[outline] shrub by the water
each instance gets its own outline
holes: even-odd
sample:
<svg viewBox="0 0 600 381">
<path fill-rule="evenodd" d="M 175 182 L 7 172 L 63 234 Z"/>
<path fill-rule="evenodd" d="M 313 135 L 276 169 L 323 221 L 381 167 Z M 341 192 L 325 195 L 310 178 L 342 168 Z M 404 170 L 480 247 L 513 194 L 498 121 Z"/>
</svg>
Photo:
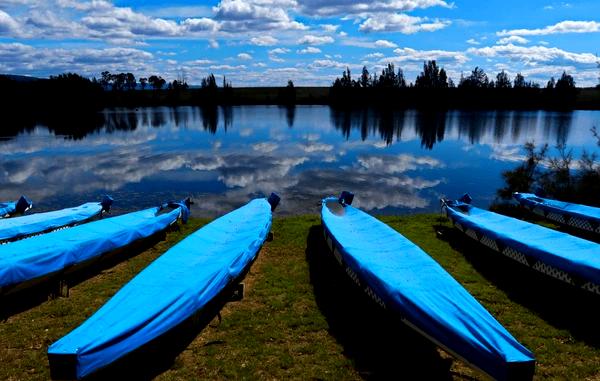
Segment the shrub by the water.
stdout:
<svg viewBox="0 0 600 381">
<path fill-rule="evenodd" d="M 547 145 L 538 148 L 531 142 L 525 144 L 526 156 L 525 160 L 513 170 L 509 170 L 502 173 L 506 186 L 498 190 L 498 195 L 503 199 L 511 199 L 513 192 L 524 192 L 528 193 L 535 192 L 541 196 L 588 205 L 600 206 L 600 200 L 598 196 L 600 192 L 600 165 L 597 161 L 598 153 L 584 150 L 578 160 L 574 159 L 572 149 L 568 149 L 564 144 L 556 147 L 558 154 L 554 156 L 549 156 L 549 150 Z M 600 147 L 600 136 L 594 127 L 591 132 L 598 141 Z"/>
</svg>

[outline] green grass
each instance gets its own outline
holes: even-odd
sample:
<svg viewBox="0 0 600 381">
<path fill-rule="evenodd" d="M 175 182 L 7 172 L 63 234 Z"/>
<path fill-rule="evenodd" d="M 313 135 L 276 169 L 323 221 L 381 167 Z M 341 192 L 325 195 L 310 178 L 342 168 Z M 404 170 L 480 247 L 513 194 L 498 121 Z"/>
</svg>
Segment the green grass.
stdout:
<svg viewBox="0 0 600 381">
<path fill-rule="evenodd" d="M 213 319 L 168 366 L 155 372 L 161 380 L 215 379 L 342 379 L 381 378 L 460 379 L 481 378 L 479 374 L 444 353 L 379 309 L 356 288 L 331 258 L 323 241 L 318 216 L 276 218 L 273 226 L 274 240 L 266 244 L 245 279 L 246 295 L 242 301 L 228 303 L 221 312 L 223 322 Z M 466 243 L 446 220 L 434 215 L 381 218 L 429 253 L 478 299 L 516 338 L 534 352 L 537 360 L 536 379 L 600 379 L 600 340 L 597 326 L 598 298 L 586 295 L 532 273 L 476 245 Z M 89 277 L 71 288 L 69 297 L 47 300 L 16 313 L 0 324 L 0 379 L 13 380 L 49 379 L 46 348 L 86 319 L 125 283 L 173 244 L 207 221 L 193 218 L 180 232 L 169 233 L 166 240 L 139 254 Z"/>
</svg>

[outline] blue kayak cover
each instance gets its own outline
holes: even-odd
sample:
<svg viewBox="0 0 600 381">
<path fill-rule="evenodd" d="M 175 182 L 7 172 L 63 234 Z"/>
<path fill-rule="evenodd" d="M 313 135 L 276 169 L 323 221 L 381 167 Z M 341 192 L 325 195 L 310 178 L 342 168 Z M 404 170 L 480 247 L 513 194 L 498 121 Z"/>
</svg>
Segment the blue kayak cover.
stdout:
<svg viewBox="0 0 600 381">
<path fill-rule="evenodd" d="M 183 204 L 177 204 L 176 208 L 165 213 L 158 213 L 164 208 L 156 207 L 115 217 L 100 220 L 77 226 L 0 245 L 0 291 L 8 291 L 10 287 L 38 279 L 61 271 L 71 266 L 83 263 L 166 229 L 169 225 L 173 224 L 182 213 Z"/>
<path fill-rule="evenodd" d="M 568 225 L 580 229 L 596 233 L 600 233 L 600 208 L 577 204 L 539 197 L 534 194 L 526 193 L 514 193 L 513 196 L 520 204 L 537 214 L 564 225 Z"/>
<path fill-rule="evenodd" d="M 22 196 L 16 201 L 0 202 L 0 218 L 9 217 L 15 214 L 21 214 L 33 207 L 32 202 L 24 196 Z"/>
<path fill-rule="evenodd" d="M 198 230 L 174 246 L 148 266 L 120 290 L 92 316 L 77 328 L 50 346 L 48 352 L 51 369 L 66 364 L 76 367 L 68 373 L 79 379 L 113 362 L 165 333 L 187 319 L 213 299 L 231 282 L 243 274 L 253 261 L 268 235 L 272 220 L 271 205 L 265 198 L 253 200 L 244 206 L 225 215 Z"/>
<path fill-rule="evenodd" d="M 354 281 L 383 308 L 399 313 L 403 322 L 455 356 L 496 379 L 510 379 L 517 376 L 528 378 L 533 376 L 535 361 L 531 352 L 517 341 L 499 322 L 429 255 L 395 230 L 373 217 L 345 203 L 343 207 L 337 204 L 337 198 L 323 199 L 321 216 L 327 242 L 338 261 Z"/>
<path fill-rule="evenodd" d="M 568 234 L 478 208 L 461 201 L 455 201 L 443 200 L 442 203 L 447 215 L 452 221 L 456 227 L 470 237 L 497 251 L 534 269 L 589 291 L 600 294 L 600 245 Z"/>
<path fill-rule="evenodd" d="M 38 213 L 7 219 L 0 219 L 0 242 L 5 241 L 20 239 L 31 235 L 53 230 L 63 227 L 78 224 L 100 215 L 105 211 L 109 211 L 111 205 L 113 200 L 106 195 L 101 202 L 91 202 L 75 207 L 43 213 Z"/>
</svg>

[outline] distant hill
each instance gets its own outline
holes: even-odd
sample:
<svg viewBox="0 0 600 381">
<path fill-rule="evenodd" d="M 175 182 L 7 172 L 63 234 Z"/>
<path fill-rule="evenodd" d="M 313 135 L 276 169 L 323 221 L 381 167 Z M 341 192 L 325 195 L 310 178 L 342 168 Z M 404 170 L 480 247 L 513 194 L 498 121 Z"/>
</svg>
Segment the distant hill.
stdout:
<svg viewBox="0 0 600 381">
<path fill-rule="evenodd" d="M 18 75 L 4 74 L 0 74 L 0 77 L 4 77 L 9 79 L 12 80 L 20 82 L 29 82 L 43 80 L 47 79 L 45 78 L 40 78 L 28 76 Z"/>
</svg>

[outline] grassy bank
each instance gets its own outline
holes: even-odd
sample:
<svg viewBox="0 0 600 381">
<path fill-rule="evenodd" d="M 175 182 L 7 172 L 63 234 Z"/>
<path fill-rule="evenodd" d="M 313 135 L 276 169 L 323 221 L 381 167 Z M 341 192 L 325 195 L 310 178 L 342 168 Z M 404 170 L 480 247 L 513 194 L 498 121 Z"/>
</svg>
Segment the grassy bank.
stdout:
<svg viewBox="0 0 600 381">
<path fill-rule="evenodd" d="M 250 378 L 255 379 L 349 379 L 372 378 L 468 379 L 481 376 L 447 355 L 385 314 L 358 290 L 331 258 L 323 241 L 318 216 L 276 218 L 273 228 L 275 240 L 266 244 L 245 280 L 246 294 L 242 301 L 228 303 L 221 312 L 222 320 L 214 319 L 167 361 L 155 363 L 145 373 L 161 380 Z M 384 217 L 385 221 L 421 246 L 455 277 L 520 341 L 535 353 L 538 362 L 536 378 L 596 379 L 600 377 L 600 335 L 597 326 L 598 298 L 583 294 L 531 272 L 462 239 L 446 220 L 433 214 L 405 217 Z M 140 270 L 176 242 L 207 221 L 193 218 L 180 232 L 169 233 L 167 239 L 131 258 L 77 280 L 68 297 L 44 301 L 12 312 L 0 325 L 0 380 L 49 379 L 46 351 L 50 344 L 80 324 Z"/>
</svg>

